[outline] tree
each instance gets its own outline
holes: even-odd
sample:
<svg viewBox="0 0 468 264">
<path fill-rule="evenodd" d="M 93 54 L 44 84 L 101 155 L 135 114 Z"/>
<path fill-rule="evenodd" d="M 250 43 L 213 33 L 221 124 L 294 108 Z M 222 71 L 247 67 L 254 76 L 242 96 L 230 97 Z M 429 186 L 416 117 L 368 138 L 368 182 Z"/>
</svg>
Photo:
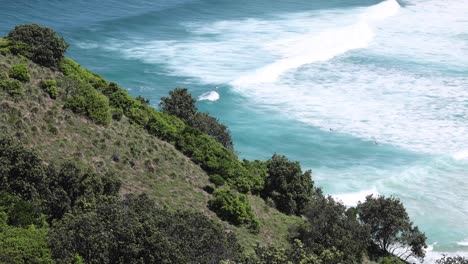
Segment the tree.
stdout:
<svg viewBox="0 0 468 264">
<path fill-rule="evenodd" d="M 36 24 L 26 24 L 17 26 L 5 37 L 11 41 L 20 42 L 25 44 L 29 47 L 20 51 L 23 55 L 29 58 L 40 65 L 47 67 L 57 67 L 62 59 L 69 45 L 65 41 L 63 38 L 57 36 L 56 32 L 49 28 Z"/>
<path fill-rule="evenodd" d="M 19 143 L 7 138 L 0 138 L 0 189 L 9 193 L 17 195 L 26 200 L 41 199 L 48 190 L 46 173 L 41 161 L 35 153 L 22 147 Z"/>
<path fill-rule="evenodd" d="M 411 222 L 404 206 L 398 198 L 392 197 L 386 198 L 383 196 L 374 197 L 373 195 L 366 196 L 366 201 L 358 204 L 357 208 L 360 220 L 369 226 L 373 243 L 385 254 L 393 254 L 405 260 L 412 256 L 423 260 L 425 254 L 425 248 L 427 248 L 425 234 L 419 231 L 418 227 Z"/>
<path fill-rule="evenodd" d="M 331 197 L 324 197 L 318 194 L 307 206 L 304 210 L 304 215 L 308 221 L 297 228 L 294 238 L 300 240 L 304 243 L 304 247 L 319 256 L 323 256 L 327 255 L 329 260 L 333 263 L 359 263 L 363 254 L 367 248 L 369 240 L 369 231 L 367 227 L 359 223 L 353 208 L 348 209 L 342 204 L 336 201 Z M 335 252 L 326 252 L 330 249 L 335 249 Z"/>
<path fill-rule="evenodd" d="M 241 251 L 240 247 L 232 233 L 226 233 L 221 226 L 200 213 L 188 212 L 173 212 L 159 208 L 154 202 L 144 195 L 139 196 L 131 195 L 122 200 L 117 198 L 100 200 L 95 208 L 87 210 L 82 209 L 67 215 L 53 226 L 49 236 L 49 242 L 54 258 L 60 263 L 68 263 L 75 259 L 77 254 L 82 257 L 84 263 L 218 263 L 222 260 L 237 260 Z"/>
<path fill-rule="evenodd" d="M 25 228 L 21 227 L 9 226 L 7 223 L 7 214 L 0 211 L 0 263 L 22 264 L 25 263 L 48 264 L 53 263 L 50 252 L 46 242 L 47 232 L 47 227 L 38 227 L 31 225 Z"/>
<path fill-rule="evenodd" d="M 284 213 L 300 215 L 308 202 L 309 202 L 314 192 L 311 171 L 309 170 L 303 173 L 298 162 L 291 162 L 284 156 L 275 154 L 268 162 L 268 176 L 265 180 L 265 186 L 262 195 L 265 199 L 269 197 L 274 201 L 277 209 Z"/>
<path fill-rule="evenodd" d="M 170 97 L 162 97 L 160 105 L 162 111 L 169 114 L 176 116 L 182 120 L 187 123 L 194 117 L 198 110 L 195 104 L 196 101 L 188 91 L 186 88 L 177 88 L 174 90 L 169 92 Z"/>
<path fill-rule="evenodd" d="M 233 142 L 228 127 L 220 123 L 218 119 L 209 115 L 208 113 L 203 113 L 197 112 L 193 118 L 187 123 L 191 126 L 199 129 L 213 138 L 227 148 L 233 148 Z"/>
</svg>

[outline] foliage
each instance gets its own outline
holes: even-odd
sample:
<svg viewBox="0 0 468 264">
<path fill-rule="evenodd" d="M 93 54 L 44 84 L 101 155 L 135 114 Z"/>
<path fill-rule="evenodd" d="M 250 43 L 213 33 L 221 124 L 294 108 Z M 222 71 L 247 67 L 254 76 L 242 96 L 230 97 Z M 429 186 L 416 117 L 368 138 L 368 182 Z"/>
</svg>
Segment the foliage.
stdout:
<svg viewBox="0 0 468 264">
<path fill-rule="evenodd" d="M 334 259 L 329 257 L 337 255 L 334 249 L 330 250 L 325 250 L 322 255 L 317 255 L 309 252 L 300 240 L 295 239 L 292 243 L 290 248 L 286 248 L 271 246 L 264 246 L 258 245 L 255 249 L 255 254 L 250 255 L 245 258 L 243 263 L 252 264 L 281 264 L 285 263 L 290 264 L 335 264 Z"/>
<path fill-rule="evenodd" d="M 19 81 L 15 79 L 8 79 L 4 80 L 0 80 L 0 89 L 2 89 L 6 91 L 12 96 L 19 96 L 24 94 L 24 91 L 23 84 Z"/>
<path fill-rule="evenodd" d="M 198 110 L 195 104 L 196 101 L 191 95 L 186 88 L 177 88 L 169 92 L 169 97 L 161 97 L 160 107 L 163 112 L 168 114 L 173 115 L 179 118 L 186 123 L 193 119 Z"/>
<path fill-rule="evenodd" d="M 0 189 L 9 193 L 17 195 L 27 200 L 39 199 L 43 194 L 47 192 L 47 177 L 41 161 L 36 154 L 23 148 L 20 144 L 16 143 L 9 139 L 4 138 L 0 138 Z"/>
<path fill-rule="evenodd" d="M 208 134 L 210 136 L 227 148 L 234 148 L 229 129 L 224 125 L 220 123 L 216 118 L 211 116 L 207 113 L 198 112 L 198 109 L 196 105 L 196 101 L 188 91 L 186 88 L 177 88 L 169 92 L 169 97 L 162 97 L 160 105 L 162 112 L 178 117 L 188 125 L 198 129 L 204 133 Z"/>
<path fill-rule="evenodd" d="M 309 170 L 303 173 L 298 162 L 291 162 L 284 156 L 275 154 L 268 162 L 267 168 L 268 170 L 268 176 L 265 180 L 265 185 L 262 195 L 266 200 L 269 196 L 274 201 L 277 209 L 286 214 L 301 214 L 306 205 L 313 195 L 313 183 L 311 177 L 311 171 Z"/>
<path fill-rule="evenodd" d="M 141 104 L 145 105 L 149 105 L 150 101 L 149 99 L 145 98 L 140 95 L 138 95 L 135 99 L 141 103 Z"/>
<path fill-rule="evenodd" d="M 217 174 L 212 174 L 214 175 L 210 175 L 209 179 L 211 179 L 209 180 L 217 186 L 217 187 L 221 186 L 225 184 L 225 181 L 223 177 Z"/>
<path fill-rule="evenodd" d="M 41 215 L 37 207 L 32 203 L 24 200 L 18 196 L 14 195 L 4 192 L 0 193 L 0 212 L 6 213 L 7 218 L 6 223 L 11 226 L 26 227 L 33 224 L 37 226 L 45 226 L 43 215 Z"/>
<path fill-rule="evenodd" d="M 73 86 L 72 84 L 67 91 L 67 96 L 66 101 L 64 107 L 72 110 L 73 112 L 87 115 L 90 118 L 97 123 L 105 125 L 109 124 L 111 119 L 111 112 L 108 99 L 88 84 L 76 79 Z"/>
<path fill-rule="evenodd" d="M 265 181 L 268 175 L 267 162 L 257 160 L 253 161 L 249 161 L 244 159 L 242 162 L 242 166 L 246 169 L 246 173 L 239 177 L 235 179 L 235 181 L 231 184 L 241 191 L 246 192 L 250 191 L 254 194 L 260 194 L 264 187 Z M 240 184 L 244 183 L 244 185 Z"/>
<path fill-rule="evenodd" d="M 22 64 L 16 64 L 12 66 L 9 71 L 9 77 L 13 78 L 24 83 L 29 82 L 31 77 L 26 66 Z"/>
<path fill-rule="evenodd" d="M 366 201 L 358 204 L 357 208 L 360 220 L 369 226 L 372 240 L 379 249 L 385 254 L 393 254 L 405 260 L 412 256 L 418 258 L 423 259 L 425 255 L 426 241 L 426 237 L 424 233 L 420 232 L 417 226 L 413 226 L 413 224 L 410 220 L 405 208 L 399 199 L 394 197 L 385 198 L 384 196 L 375 197 L 370 195 L 366 197 Z"/>
<path fill-rule="evenodd" d="M 404 262 L 398 258 L 393 256 L 394 257 L 382 257 L 377 260 L 377 263 L 380 264 L 405 264 L 405 262 Z"/>
<path fill-rule="evenodd" d="M 0 263 L 23 264 L 23 263 L 46 264 L 53 263 L 46 241 L 47 231 L 46 227 L 39 228 L 33 225 L 25 228 L 9 226 L 6 221 L 8 215 L 4 212 L 0 212 Z"/>
<path fill-rule="evenodd" d="M 64 56 L 69 44 L 65 42 L 63 38 L 58 37 L 55 31 L 37 24 L 26 24 L 17 26 L 7 34 L 6 38 L 12 41 L 26 44 L 29 48 L 21 47 L 15 52 L 17 52 L 29 58 L 40 65 L 48 67 L 57 67 Z"/>
<path fill-rule="evenodd" d="M 214 138 L 217 141 L 227 148 L 233 148 L 233 144 L 230 133 L 229 129 L 224 125 L 220 123 L 216 118 L 211 116 L 207 113 L 202 113 L 198 112 L 189 120 L 188 124 L 193 127 L 198 129 Z"/>
<path fill-rule="evenodd" d="M 82 211 L 67 215 L 51 229 L 49 244 L 51 247 L 54 258 L 61 263 L 66 263 L 74 259 L 76 253 L 80 255 L 85 263 L 218 263 L 224 259 L 237 260 L 240 249 L 233 235 L 225 233 L 221 227 L 201 214 L 189 212 L 170 212 L 156 207 L 154 203 L 145 196 L 129 196 L 122 201 L 115 199 L 101 201 L 95 209 Z"/>
<path fill-rule="evenodd" d="M 31 201 L 38 204 L 36 213 L 43 212 L 47 214 L 49 220 L 60 218 L 67 212 L 72 210 L 77 205 L 82 207 L 93 203 L 102 196 L 116 196 L 121 183 L 114 176 L 108 175 L 104 177 L 97 175 L 87 166 L 73 162 L 66 162 L 57 168 L 53 165 L 45 166 L 35 153 L 26 149 L 19 144 L 4 138 L 0 138 L 0 189 L 14 195 L 18 196 L 27 201 Z M 19 204 L 26 209 L 30 207 Z M 24 209 L 22 213 L 24 216 Z"/>
<path fill-rule="evenodd" d="M 56 99 L 58 95 L 58 91 L 57 84 L 56 80 L 52 79 L 47 79 L 49 80 L 43 80 L 41 83 L 41 87 L 52 99 Z"/>
<path fill-rule="evenodd" d="M 217 189 L 213 194 L 213 198 L 209 202 L 209 208 L 217 214 L 220 218 L 229 222 L 235 225 L 247 225 L 253 232 L 257 232 L 259 229 L 259 224 L 254 214 L 247 198 L 244 194 L 237 194 L 232 191 L 228 189 Z"/>
<path fill-rule="evenodd" d="M 317 195 L 308 205 L 304 211 L 304 215 L 307 219 L 306 223 L 297 228 L 295 238 L 301 240 L 306 248 L 315 254 L 320 256 L 327 250 L 334 248 L 337 251 L 328 258 L 334 263 L 359 263 L 368 245 L 369 232 L 367 228 L 359 223 L 353 209 L 348 209 L 342 204 L 333 200 L 333 198 Z M 327 252 L 326 255 L 331 255 Z"/>
<path fill-rule="evenodd" d="M 50 219 L 60 219 L 65 213 L 70 211 L 77 206 L 84 207 L 94 203 L 103 196 L 116 196 L 120 187 L 120 182 L 112 175 L 99 176 L 89 167 L 83 164 L 79 164 L 70 161 L 64 163 L 58 169 L 54 166 L 49 166 L 48 170 L 49 186 L 50 193 L 47 197 L 47 213 Z"/>
<path fill-rule="evenodd" d="M 103 78 L 98 75 L 93 73 L 82 67 L 74 61 L 68 58 L 64 58 L 61 62 L 59 66 L 61 72 L 66 76 L 73 77 L 85 83 L 87 83 L 97 90 L 102 91 L 109 85 Z"/>
<path fill-rule="evenodd" d="M 468 259 L 464 257 L 460 256 L 449 256 L 445 255 L 440 259 L 436 260 L 436 264 L 468 264 Z"/>
<path fill-rule="evenodd" d="M 20 56 L 24 56 L 20 54 L 26 54 L 31 52 L 31 47 L 24 43 L 20 42 L 12 41 L 6 38 L 0 38 L 0 54 L 4 55 L 11 54 Z"/>
</svg>

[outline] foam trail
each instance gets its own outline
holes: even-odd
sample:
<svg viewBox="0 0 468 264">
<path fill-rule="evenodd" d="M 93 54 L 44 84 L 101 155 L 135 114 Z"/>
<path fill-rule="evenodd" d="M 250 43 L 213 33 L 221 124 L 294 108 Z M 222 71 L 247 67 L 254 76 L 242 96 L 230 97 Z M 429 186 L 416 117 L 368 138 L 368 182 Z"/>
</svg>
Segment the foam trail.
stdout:
<svg viewBox="0 0 468 264">
<path fill-rule="evenodd" d="M 463 246 L 467 246 L 468 248 L 468 239 L 465 239 L 465 240 L 457 242 L 458 245 Z"/>
<path fill-rule="evenodd" d="M 215 91 L 212 91 L 204 93 L 198 97 L 198 101 L 202 101 L 206 100 L 211 101 L 217 101 L 220 97 L 220 95 Z"/>
<path fill-rule="evenodd" d="M 330 60 L 334 57 L 352 50 L 366 48 L 374 38 L 374 33 L 372 24 L 397 14 L 400 8 L 400 6 L 396 0 L 387 0 L 374 6 L 369 7 L 359 18 L 357 23 L 351 26 L 327 30 L 320 33 L 311 32 L 298 39 L 282 41 L 271 44 L 274 46 L 291 46 L 291 48 L 286 50 L 284 57 L 276 61 L 249 74 L 240 77 L 232 82 L 233 85 L 238 85 L 242 86 L 254 83 L 271 83 L 277 81 L 282 74 L 290 70 L 298 68 L 306 64 L 317 62 Z"/>
<path fill-rule="evenodd" d="M 364 201 L 366 196 L 373 194 L 373 195 L 377 195 L 379 194 L 376 188 L 374 186 L 374 188 L 367 190 L 365 190 L 358 192 L 349 193 L 332 195 L 335 199 L 341 201 L 345 205 L 349 207 L 352 206 L 356 206 L 360 201 Z"/>
</svg>

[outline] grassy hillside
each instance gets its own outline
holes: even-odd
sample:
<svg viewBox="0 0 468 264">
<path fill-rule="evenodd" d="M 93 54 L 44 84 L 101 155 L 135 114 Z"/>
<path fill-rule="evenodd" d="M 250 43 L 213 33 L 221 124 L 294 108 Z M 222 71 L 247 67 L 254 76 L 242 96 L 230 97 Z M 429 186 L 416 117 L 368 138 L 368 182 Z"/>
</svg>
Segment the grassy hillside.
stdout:
<svg viewBox="0 0 468 264">
<path fill-rule="evenodd" d="M 242 227 L 237 227 L 220 220 L 208 209 L 207 204 L 211 195 L 205 191 L 207 186 L 215 187 L 209 181 L 208 175 L 197 165 L 177 150 L 174 146 L 151 135 L 143 128 L 131 122 L 125 116 L 119 121 L 113 120 L 107 125 L 99 125 L 85 116 L 74 113 L 70 110 L 64 109 L 64 101 L 59 98 L 53 100 L 41 87 L 41 80 L 63 78 L 62 73 L 38 65 L 24 58 L 12 55 L 0 55 L 0 74 L 7 73 L 12 66 L 19 63 L 26 65 L 32 80 L 24 85 L 24 94 L 20 96 L 11 96 L 5 91 L 0 90 L 0 128 L 2 134 L 11 136 L 37 151 L 42 159 L 49 162 L 62 162 L 70 159 L 81 161 L 91 166 L 99 173 L 109 173 L 117 175 L 122 181 L 121 193 L 146 193 L 155 198 L 158 203 L 174 210 L 183 209 L 197 210 L 223 223 L 225 227 L 238 233 L 241 242 L 249 252 L 258 242 L 287 245 L 288 226 L 302 221 L 299 217 L 285 215 L 266 205 L 262 199 L 249 194 L 249 200 L 260 223 L 260 231 L 258 235 L 252 234 Z"/>
<path fill-rule="evenodd" d="M 160 111 L 149 106 L 145 97 L 132 98 L 125 89 L 89 71 L 64 55 L 68 44 L 52 30 L 36 24 L 19 25 L 0 41 L 0 238 L 0 263 L 170 263 L 299 263 L 303 264 L 368 263 L 367 255 L 381 263 L 400 264 L 409 257 L 423 259 L 426 237 L 410 220 L 402 203 L 395 197 L 370 196 L 355 208 L 349 208 L 322 193 L 314 184 L 311 171 L 303 171 L 299 163 L 277 154 L 267 161 L 240 160 L 233 149 L 229 129 L 209 114 L 199 112 L 188 89 L 178 88 L 162 99 Z M 392 247 L 405 247 L 403 255 L 393 256 Z"/>
</svg>

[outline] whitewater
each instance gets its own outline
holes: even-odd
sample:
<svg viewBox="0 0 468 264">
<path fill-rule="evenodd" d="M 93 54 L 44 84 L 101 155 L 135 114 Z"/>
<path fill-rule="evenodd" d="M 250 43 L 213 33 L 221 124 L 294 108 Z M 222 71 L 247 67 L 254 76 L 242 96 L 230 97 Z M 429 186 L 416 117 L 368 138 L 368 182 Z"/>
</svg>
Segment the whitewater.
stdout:
<svg viewBox="0 0 468 264">
<path fill-rule="evenodd" d="M 57 28 L 71 44 L 69 56 L 94 71 L 126 87 L 133 96 L 140 95 L 150 99 L 153 106 L 158 106 L 159 98 L 175 87 L 188 87 L 197 100 L 199 108 L 212 114 L 230 127 L 237 151 L 243 159 L 267 159 L 276 152 L 301 162 L 303 167 L 312 169 L 315 183 L 348 206 L 353 206 L 369 194 L 394 195 L 403 201 L 412 219 L 426 234 L 430 245 L 426 263 L 432 263 L 443 253 L 468 255 L 468 18 L 468 0 L 383 0 L 341 0 L 331 1 L 309 0 L 212 1 L 206 0 L 163 1 L 135 0 L 124 3 L 114 0 L 104 0 L 99 4 L 88 1 L 49 1 L 37 7 L 26 5 L 21 0 L 0 11 L 13 24 L 35 21 Z M 0 21 L 0 33 L 6 33 L 13 25 Z M 48 12 L 62 13 L 59 17 L 49 16 Z M 76 15 L 90 13 L 88 18 Z M 73 13 L 63 11 L 72 8 Z"/>
</svg>

